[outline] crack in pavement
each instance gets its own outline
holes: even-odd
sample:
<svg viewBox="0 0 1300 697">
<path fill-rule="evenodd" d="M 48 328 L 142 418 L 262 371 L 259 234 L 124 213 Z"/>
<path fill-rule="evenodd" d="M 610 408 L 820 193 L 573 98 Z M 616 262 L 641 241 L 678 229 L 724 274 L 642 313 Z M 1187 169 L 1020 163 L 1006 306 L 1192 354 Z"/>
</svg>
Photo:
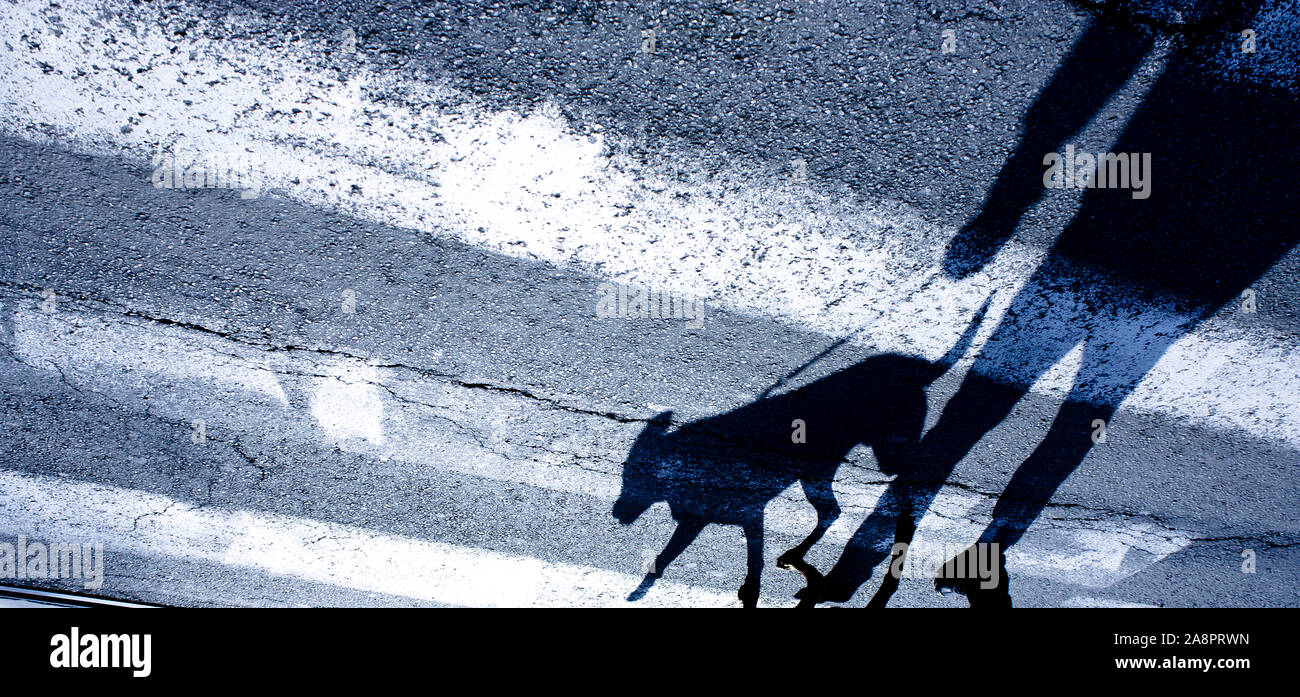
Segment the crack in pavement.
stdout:
<svg viewBox="0 0 1300 697">
<path fill-rule="evenodd" d="M 59 320 L 79 329 L 86 326 L 77 322 L 78 315 L 113 315 L 217 338 L 255 351 L 280 352 L 293 356 L 326 356 L 358 362 L 368 368 L 398 371 L 396 383 L 407 383 L 400 371 L 462 389 L 481 390 L 517 397 L 558 411 L 610 420 L 619 424 L 652 423 L 655 419 L 575 406 L 521 387 L 465 380 L 427 368 L 400 362 L 371 363 L 363 356 L 345 350 L 252 340 L 233 332 L 215 329 L 193 322 L 155 316 L 91 296 L 67 294 L 60 299 L 74 298 L 85 306 L 62 311 Z M 455 418 L 446 405 L 432 404 L 399 392 L 400 385 L 361 377 L 273 365 L 215 346 L 204 346 L 239 363 L 280 375 L 338 380 L 347 384 L 364 384 L 383 390 L 401 403 L 429 410 L 431 417 L 449 424 L 469 438 L 481 449 L 509 461 L 536 461 L 498 446 L 496 440 L 483 434 L 485 429 Z M 1163 538 L 1211 542 L 1233 541 L 1254 542 L 1273 548 L 1291 547 L 1300 542 L 1287 542 L 1284 534 L 1265 536 L 1201 536 L 1167 522 L 1148 512 L 1139 513 L 1068 502 L 1049 502 L 1041 520 L 1056 529 L 1079 529 L 1081 523 L 1118 519 L 1148 521 L 1167 531 Z M 569 460 L 565 465 L 602 476 L 610 476 L 612 471 L 591 466 L 584 462 L 622 463 L 622 456 L 583 454 L 539 442 L 500 438 L 514 447 L 557 455 Z M 227 439 L 207 435 L 209 439 L 227 446 L 247 464 L 258 471 L 258 486 L 266 481 L 271 471 L 243 447 L 238 436 Z M 147 405 L 128 404 L 97 390 L 93 393 L 129 413 L 139 414 L 167 425 L 184 428 L 188 424 L 155 414 Z M 58 363 L 43 361 L 34 364 L 18 357 L 4 341 L 0 345 L 17 362 L 34 369 L 53 368 L 62 383 L 87 399 L 90 395 L 74 384 Z M 981 498 L 984 502 L 998 500 L 1002 491 L 988 491 L 949 477 L 944 485 Z M 846 461 L 845 465 L 868 475 L 865 481 L 855 481 L 856 485 L 887 486 L 894 480 L 872 477 L 878 472 L 858 462 Z M 12 299 L 34 303 L 41 289 L 29 285 L 0 281 L 0 286 L 20 291 Z M 1051 515 L 1069 510 L 1097 515 L 1093 517 Z M 843 502 L 845 511 L 866 511 L 872 508 Z M 950 516 L 936 509 L 935 516 L 952 520 L 970 520 L 962 515 Z M 212 505 L 214 481 L 209 481 L 207 505 Z M 736 440 L 720 436 L 721 441 Z"/>
</svg>

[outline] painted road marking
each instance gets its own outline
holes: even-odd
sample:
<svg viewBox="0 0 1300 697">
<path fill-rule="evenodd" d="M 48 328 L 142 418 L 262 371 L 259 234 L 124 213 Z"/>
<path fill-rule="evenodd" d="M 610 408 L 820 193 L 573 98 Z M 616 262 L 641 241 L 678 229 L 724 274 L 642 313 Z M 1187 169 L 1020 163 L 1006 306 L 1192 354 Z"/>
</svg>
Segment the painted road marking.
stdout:
<svg viewBox="0 0 1300 697">
<path fill-rule="evenodd" d="M 267 573 L 347 588 L 459 606 L 486 607 L 658 607 L 663 606 L 724 607 L 740 605 L 735 595 L 661 580 L 640 602 L 629 603 L 624 599 L 640 580 L 639 576 L 373 532 L 361 528 L 280 515 L 201 508 L 160 495 L 45 476 L 0 472 L 0 531 L 52 540 L 103 540 L 110 560 L 113 552 L 153 557 L 165 556 L 258 570 Z"/>
<path fill-rule="evenodd" d="M 33 300 L 10 302 L 13 355 L 26 364 L 47 371 L 51 378 L 147 409 L 153 416 L 180 423 L 204 417 L 211 434 L 221 429 L 239 434 L 264 434 L 271 422 L 280 438 L 326 443 L 379 461 L 395 460 L 492 480 L 568 492 L 612 503 L 619 493 L 621 463 L 641 424 L 614 424 L 607 419 L 540 408 L 512 394 L 484 394 L 411 375 L 402 369 L 372 367 L 359 360 L 328 359 L 308 351 L 264 352 L 236 341 L 180 327 L 121 317 L 90 315 L 67 308 L 54 315 L 43 314 Z M 1065 513 L 1037 522 L 1007 557 L 1011 572 L 1103 588 L 1186 546 L 1195 535 L 1132 516 L 1108 516 L 1097 520 L 1098 511 L 1088 511 L 1076 522 Z M 916 534 L 918 544 L 955 546 L 973 543 L 989 519 L 991 500 L 949 487 L 942 492 Z M 851 468 L 843 468 L 834 487 L 844 514 L 827 533 L 823 544 L 845 543 L 885 490 L 887 485 L 861 481 Z M 767 505 L 768 528 L 800 537 L 815 525 L 814 511 L 796 485 Z M 601 429 L 601 450 L 577 463 L 549 435 L 557 418 L 583 419 L 569 430 L 585 432 Z M 536 444 L 536 448 L 503 452 L 501 443 L 483 444 L 502 413 L 513 413 L 511 441 Z M 648 514 L 668 520 L 662 505 Z M 538 426 L 533 429 L 530 411 L 537 412 Z"/>
<path fill-rule="evenodd" d="M 26 0 L 6 5 L 0 35 L 8 49 L 0 70 L 0 130 L 20 137 L 143 162 L 180 140 L 202 153 L 252 153 L 261 166 L 259 185 L 291 200 L 405 228 L 453 237 L 483 248 L 681 292 L 731 310 L 757 314 L 834 336 L 844 336 L 879 316 L 871 332 L 857 339 L 881 350 L 918 353 L 934 359 L 943 354 L 987 295 L 998 294 L 972 352 L 978 352 L 1043 251 L 1012 242 L 985 271 L 961 283 L 940 277 L 936 261 L 953 230 L 929 225 L 897 202 L 863 203 L 764 178 L 740 166 L 709 176 L 690 155 L 665 155 L 654 169 L 609 156 L 601 137 L 577 134 L 553 106 L 527 114 L 489 110 L 441 86 L 436 76 L 354 67 L 344 81 L 319 66 L 329 62 L 328 48 L 297 43 L 273 50 L 252 42 L 253 30 L 211 41 L 200 28 L 178 38 L 152 7 L 72 0 L 53 12 L 45 3 Z M 1127 401 L 1125 407 L 1300 446 L 1300 415 L 1291 402 L 1300 389 L 1300 348 L 1263 327 L 1245 332 L 1204 328 L 1177 341 Z M 1130 329 L 1174 325 L 1183 319 L 1164 307 L 1145 307 L 1113 322 L 1099 322 L 1095 342 L 1131 345 Z M 1034 391 L 1063 397 L 1079 357 L 1073 351 L 1054 372 L 1033 384 Z M 382 120 L 365 115 L 377 97 L 401 93 L 403 100 L 384 100 Z M 87 65 L 149 66 L 143 71 L 82 70 Z M 1074 307 L 1077 298 L 1053 297 L 1052 307 Z M 236 25 L 256 21 L 232 14 L 221 21 Z"/>
</svg>

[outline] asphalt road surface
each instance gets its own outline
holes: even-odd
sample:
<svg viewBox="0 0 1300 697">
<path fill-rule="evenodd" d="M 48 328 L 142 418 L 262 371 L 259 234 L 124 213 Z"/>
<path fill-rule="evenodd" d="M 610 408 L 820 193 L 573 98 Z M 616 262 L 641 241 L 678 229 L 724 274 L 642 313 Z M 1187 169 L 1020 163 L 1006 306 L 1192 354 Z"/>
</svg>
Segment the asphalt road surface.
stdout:
<svg viewBox="0 0 1300 697">
<path fill-rule="evenodd" d="M 335 3 L 268 1 L 160 4 L 17 0 L 0 6 L 0 569 L 0 583 L 175 605 L 733 606 L 761 562 L 760 606 L 793 607 L 805 579 L 775 562 L 817 526 L 816 494 L 788 474 L 813 461 L 840 510 L 805 559 L 839 585 L 820 605 L 865 606 L 888 576 L 897 519 L 910 504 L 917 527 L 891 606 L 967 606 L 964 596 L 935 592 L 935 566 L 978 540 L 1002 543 L 1015 606 L 1300 606 L 1300 304 L 1297 297 L 1300 5 L 1282 0 L 1224 10 L 1202 2 L 747 2 Z M 1045 154 L 1135 153 L 1130 187 L 1044 188 Z M 51 577 L 3 560 L 22 544 L 103 544 L 102 579 Z M 707 523 L 671 561 L 661 555 L 685 510 Z M 643 317 L 637 291 L 648 287 L 668 317 Z M 1137 180 L 1141 152 L 1151 154 L 1144 198 Z"/>
</svg>

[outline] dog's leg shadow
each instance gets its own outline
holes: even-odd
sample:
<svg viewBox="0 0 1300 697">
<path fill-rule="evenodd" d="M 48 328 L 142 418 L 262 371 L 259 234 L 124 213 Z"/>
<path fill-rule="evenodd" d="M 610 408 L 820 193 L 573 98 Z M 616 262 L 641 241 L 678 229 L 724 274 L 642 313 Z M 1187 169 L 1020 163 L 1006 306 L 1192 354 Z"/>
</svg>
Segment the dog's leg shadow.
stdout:
<svg viewBox="0 0 1300 697">
<path fill-rule="evenodd" d="M 800 601 L 795 608 L 809 609 L 815 607 L 824 595 L 824 576 L 812 565 L 805 560 L 805 555 L 823 536 L 840 514 L 840 510 L 829 479 L 803 480 L 802 486 L 806 496 L 817 512 L 817 522 L 813 531 L 795 547 L 780 555 L 776 561 L 778 568 L 798 571 L 805 579 L 805 588 L 796 593 L 795 597 Z"/>
<path fill-rule="evenodd" d="M 702 521 L 686 520 L 679 520 L 672 535 L 662 551 L 656 557 L 651 567 L 646 573 L 638 587 L 627 597 L 627 601 L 634 602 L 641 600 L 648 592 L 670 563 L 685 550 L 704 528 L 706 524 Z"/>
<path fill-rule="evenodd" d="M 804 577 L 806 586 L 796 593 L 795 597 L 799 599 L 795 609 L 813 609 L 823 597 L 825 587 L 824 576 L 801 556 L 792 555 L 790 551 L 778 557 L 776 564 L 779 568 L 797 571 Z"/>
</svg>

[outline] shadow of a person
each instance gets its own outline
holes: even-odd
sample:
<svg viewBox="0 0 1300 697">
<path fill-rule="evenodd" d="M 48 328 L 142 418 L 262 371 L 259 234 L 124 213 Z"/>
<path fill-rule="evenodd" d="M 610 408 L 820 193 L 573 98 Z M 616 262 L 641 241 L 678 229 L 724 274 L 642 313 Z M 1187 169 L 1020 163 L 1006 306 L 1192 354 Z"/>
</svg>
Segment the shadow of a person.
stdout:
<svg viewBox="0 0 1300 697">
<path fill-rule="evenodd" d="M 1241 294 L 1296 244 L 1299 200 L 1292 172 L 1300 149 L 1295 124 L 1300 122 L 1296 95 L 1283 89 L 1239 81 L 1205 68 L 1212 52 L 1236 45 L 1231 36 L 1211 32 L 1185 36 L 1113 148 L 1116 153 L 1151 153 L 1148 197 L 1135 197 L 1133 188 L 1088 188 L 1079 210 L 1028 282 L 1021 288 L 936 425 L 922 439 L 914 466 L 903 484 L 866 519 L 826 579 L 826 600 L 847 600 L 885 556 L 889 534 L 905 544 L 949 475 L 976 443 L 1002 421 L 1033 383 L 1074 348 L 1082 344 L 1082 359 L 1076 377 L 1046 436 L 1012 475 L 978 543 L 997 543 L 1002 572 L 995 587 L 985 589 L 977 578 L 941 573 L 935 587 L 963 592 L 972 605 L 1010 606 L 1004 552 L 1018 541 L 1061 484 L 1092 450 L 1097 421 L 1106 422 L 1174 341 Z M 948 275 L 959 278 L 981 268 L 1010 236 L 1026 209 L 1043 193 L 1045 156 L 1078 131 L 1138 64 L 1151 43 L 1147 29 L 1102 18 L 1088 30 L 1026 116 L 1024 140 L 1005 165 L 980 214 L 950 243 L 944 266 Z M 882 606 L 898 583 L 888 578 L 871 602 Z"/>
</svg>

